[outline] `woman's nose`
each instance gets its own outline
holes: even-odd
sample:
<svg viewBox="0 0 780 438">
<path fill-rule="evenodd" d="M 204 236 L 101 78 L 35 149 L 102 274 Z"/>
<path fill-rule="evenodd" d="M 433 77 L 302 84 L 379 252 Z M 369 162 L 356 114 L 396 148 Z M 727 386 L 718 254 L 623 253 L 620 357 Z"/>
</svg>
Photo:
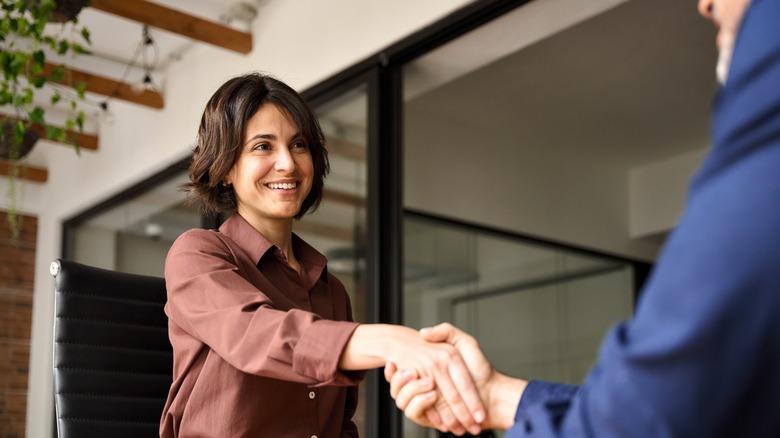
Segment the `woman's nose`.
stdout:
<svg viewBox="0 0 780 438">
<path fill-rule="evenodd" d="M 290 152 L 288 148 L 280 148 L 277 157 L 275 164 L 275 170 L 285 172 L 291 172 L 295 170 L 296 166 L 295 160 Z"/>
</svg>

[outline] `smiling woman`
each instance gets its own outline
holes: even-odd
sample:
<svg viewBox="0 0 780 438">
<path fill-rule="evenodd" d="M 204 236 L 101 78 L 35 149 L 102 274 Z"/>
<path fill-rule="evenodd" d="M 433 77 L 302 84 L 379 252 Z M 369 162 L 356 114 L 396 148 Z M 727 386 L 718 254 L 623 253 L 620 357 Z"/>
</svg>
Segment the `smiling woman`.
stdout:
<svg viewBox="0 0 780 438">
<path fill-rule="evenodd" d="M 357 385 L 366 370 L 394 361 L 433 382 L 450 405 L 438 421 L 442 428 L 477 431 L 484 414 L 472 380 L 459 353 L 450 344 L 425 342 L 413 328 L 380 324 L 362 325 L 353 322 L 350 300 L 343 284 L 327 270 L 327 259 L 292 231 L 293 222 L 319 206 L 329 165 L 323 134 L 315 115 L 298 94 L 287 85 L 266 75 L 251 74 L 229 80 L 212 96 L 204 111 L 189 173 L 190 182 L 183 185 L 206 213 L 233 213 L 218 230 L 193 229 L 182 234 L 172 245 L 165 264 L 169 334 L 174 352 L 173 382 L 161 421 L 160 437 L 193 436 L 312 436 L 329 437 L 358 436 L 357 428 L 352 419 L 357 405 Z"/>
</svg>

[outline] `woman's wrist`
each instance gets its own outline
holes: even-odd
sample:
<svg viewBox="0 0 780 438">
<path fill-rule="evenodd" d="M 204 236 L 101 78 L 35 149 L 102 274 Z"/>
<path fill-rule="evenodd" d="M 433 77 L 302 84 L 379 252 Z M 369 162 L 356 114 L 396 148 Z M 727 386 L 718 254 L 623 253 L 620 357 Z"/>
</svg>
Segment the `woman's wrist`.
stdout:
<svg viewBox="0 0 780 438">
<path fill-rule="evenodd" d="M 399 346 L 403 344 L 401 338 L 405 335 L 404 330 L 408 331 L 416 335 L 416 331 L 405 327 L 386 324 L 361 324 L 355 330 L 346 345 L 339 361 L 339 368 L 343 370 L 358 370 L 378 368 L 384 366 L 388 361 L 392 361 L 394 356 L 400 351 Z"/>
</svg>

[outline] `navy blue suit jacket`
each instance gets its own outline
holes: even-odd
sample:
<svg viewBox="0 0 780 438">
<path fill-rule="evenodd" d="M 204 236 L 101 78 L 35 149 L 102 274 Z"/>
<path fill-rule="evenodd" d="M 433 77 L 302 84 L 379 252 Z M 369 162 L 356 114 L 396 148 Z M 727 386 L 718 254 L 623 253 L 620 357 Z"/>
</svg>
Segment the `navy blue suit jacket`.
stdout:
<svg viewBox="0 0 780 438">
<path fill-rule="evenodd" d="M 509 437 L 780 437 L 780 0 L 754 0 L 746 13 L 738 36 L 728 78 L 715 100 L 712 135 L 713 147 L 691 184 L 685 214 L 668 240 L 640 298 L 634 318 L 613 328 L 603 343 L 595 366 L 581 387 L 531 382 L 522 398 Z"/>
</svg>

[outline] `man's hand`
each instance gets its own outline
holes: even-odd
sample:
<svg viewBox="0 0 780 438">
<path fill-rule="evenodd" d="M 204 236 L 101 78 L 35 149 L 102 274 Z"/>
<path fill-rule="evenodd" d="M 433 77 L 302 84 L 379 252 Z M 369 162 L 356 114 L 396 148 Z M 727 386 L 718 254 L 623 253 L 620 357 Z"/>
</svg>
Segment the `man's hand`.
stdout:
<svg viewBox="0 0 780 438">
<path fill-rule="evenodd" d="M 346 346 L 339 361 L 339 368 L 345 370 L 374 368 L 392 362 L 400 368 L 413 372 L 415 376 L 430 378 L 441 398 L 446 401 L 448 408 L 439 410 L 438 427 L 441 430 L 463 427 L 463 431 L 479 432 L 485 417 L 485 408 L 469 370 L 459 351 L 454 346 L 444 342 L 428 342 L 416 330 L 402 326 L 382 324 L 364 324 L 356 328 Z"/>
<path fill-rule="evenodd" d="M 431 328 L 421 329 L 420 334 L 428 342 L 445 342 L 454 346 L 460 353 L 478 390 L 483 403 L 487 408 L 487 415 L 482 427 L 492 429 L 506 429 L 513 423 L 515 410 L 527 382 L 509 377 L 497 372 L 488 361 L 475 339 L 448 323 L 444 323 Z M 442 430 L 441 416 L 447 416 L 448 405 L 434 389 L 432 382 L 425 379 L 419 379 L 415 372 L 404 369 L 399 372 L 393 363 L 385 366 L 385 377 L 391 385 L 391 394 L 396 401 L 397 406 L 404 411 L 406 416 L 421 425 Z M 457 425 L 448 429 L 457 434 L 466 431 Z"/>
</svg>

